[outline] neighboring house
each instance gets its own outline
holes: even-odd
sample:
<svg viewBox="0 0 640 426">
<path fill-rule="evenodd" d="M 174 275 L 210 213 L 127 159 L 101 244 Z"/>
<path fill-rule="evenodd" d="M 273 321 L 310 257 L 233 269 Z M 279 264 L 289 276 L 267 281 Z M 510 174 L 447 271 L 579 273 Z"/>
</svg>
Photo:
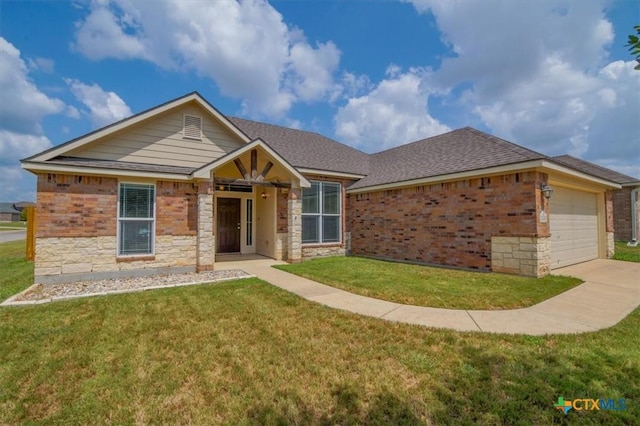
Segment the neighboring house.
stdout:
<svg viewBox="0 0 640 426">
<path fill-rule="evenodd" d="M 16 209 L 14 203 L 0 203 L 0 222 L 13 222 L 20 221 L 20 211 Z"/>
<path fill-rule="evenodd" d="M 553 160 L 559 163 L 583 172 L 620 184 L 622 188 L 613 192 L 613 208 L 614 236 L 616 240 L 623 241 L 637 241 L 640 228 L 640 180 L 574 157 L 567 155 L 554 157 Z"/>
<path fill-rule="evenodd" d="M 258 254 L 291 262 L 319 256 L 351 254 L 543 277 L 553 268 L 613 254 L 612 194 L 622 186 L 613 181 L 563 165 L 543 155 L 473 129 L 465 128 L 382 152 L 369 155 L 318 134 L 225 116 L 194 92 L 23 160 L 21 166 L 37 175 L 37 229 L 35 281 L 44 283 L 79 279 L 214 269 L 217 253 Z M 549 200 L 545 195 L 549 186 L 555 191 Z"/>
<path fill-rule="evenodd" d="M 26 207 L 35 206 L 35 203 L 31 202 L 23 201 L 19 201 L 21 202 L 14 203 L 14 208 L 20 212 L 22 212 Z"/>
</svg>

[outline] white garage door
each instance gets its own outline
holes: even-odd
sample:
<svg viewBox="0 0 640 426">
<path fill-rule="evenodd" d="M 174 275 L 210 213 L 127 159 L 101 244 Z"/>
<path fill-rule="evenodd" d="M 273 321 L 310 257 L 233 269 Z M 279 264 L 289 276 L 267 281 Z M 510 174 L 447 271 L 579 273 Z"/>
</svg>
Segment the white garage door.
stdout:
<svg viewBox="0 0 640 426">
<path fill-rule="evenodd" d="M 589 193 L 556 186 L 550 201 L 550 213 L 549 217 L 551 237 L 551 269 L 557 268 L 598 258 L 598 238 L 597 205 L 596 194 Z"/>
</svg>

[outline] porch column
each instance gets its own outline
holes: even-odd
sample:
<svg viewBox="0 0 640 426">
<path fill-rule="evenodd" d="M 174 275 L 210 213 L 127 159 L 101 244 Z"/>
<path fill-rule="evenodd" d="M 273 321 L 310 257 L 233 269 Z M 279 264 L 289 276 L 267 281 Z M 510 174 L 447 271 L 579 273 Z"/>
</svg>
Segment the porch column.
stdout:
<svg viewBox="0 0 640 426">
<path fill-rule="evenodd" d="M 213 270 L 214 266 L 215 252 L 215 238 L 213 232 L 213 202 L 214 198 L 213 191 L 213 184 L 209 181 L 203 181 L 198 183 L 198 202 L 197 259 L 196 272 Z"/>
<path fill-rule="evenodd" d="M 288 254 L 287 261 L 293 263 L 300 262 L 302 259 L 301 241 L 302 237 L 302 209 L 301 188 L 291 188 L 289 192 L 288 203 L 288 241 L 287 248 Z"/>
</svg>

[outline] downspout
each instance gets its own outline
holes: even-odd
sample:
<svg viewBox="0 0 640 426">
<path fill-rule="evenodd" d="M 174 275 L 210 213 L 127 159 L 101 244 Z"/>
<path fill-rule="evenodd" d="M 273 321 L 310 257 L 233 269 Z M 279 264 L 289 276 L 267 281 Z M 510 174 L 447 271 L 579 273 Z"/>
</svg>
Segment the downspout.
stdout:
<svg viewBox="0 0 640 426">
<path fill-rule="evenodd" d="M 640 187 L 636 187 L 636 188 L 632 190 L 630 194 L 631 198 L 631 208 L 632 230 L 632 240 L 626 245 L 635 247 L 638 243 L 637 226 L 638 226 L 637 211 L 637 203 Z"/>
</svg>

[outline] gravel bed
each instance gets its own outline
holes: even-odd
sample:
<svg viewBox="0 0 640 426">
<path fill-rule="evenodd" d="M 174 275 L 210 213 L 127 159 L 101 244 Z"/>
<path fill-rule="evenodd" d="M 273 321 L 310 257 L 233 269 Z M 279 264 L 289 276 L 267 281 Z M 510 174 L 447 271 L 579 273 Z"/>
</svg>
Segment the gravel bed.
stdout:
<svg viewBox="0 0 640 426">
<path fill-rule="evenodd" d="M 114 279 L 99 280 L 57 284 L 36 284 L 23 293 L 14 298 L 13 301 L 33 301 L 45 299 L 87 296 L 93 294 L 105 294 L 111 292 L 123 292 L 182 285 L 196 284 L 251 277 L 251 275 L 239 269 L 233 269 L 198 273 L 191 273 L 160 275 Z"/>
</svg>

